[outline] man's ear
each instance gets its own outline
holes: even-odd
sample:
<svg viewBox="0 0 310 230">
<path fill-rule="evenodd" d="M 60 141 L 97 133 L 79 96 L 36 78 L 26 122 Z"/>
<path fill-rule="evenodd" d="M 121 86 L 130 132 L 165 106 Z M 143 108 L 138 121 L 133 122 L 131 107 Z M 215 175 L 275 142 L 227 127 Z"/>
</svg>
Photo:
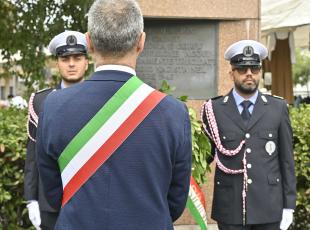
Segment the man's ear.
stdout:
<svg viewBox="0 0 310 230">
<path fill-rule="evenodd" d="M 89 62 L 87 58 L 86 59 L 85 68 L 85 72 L 88 70 Z"/>
<path fill-rule="evenodd" d="M 232 68 L 231 68 L 229 72 L 228 72 L 231 80 L 234 81 L 234 74 Z"/>
<path fill-rule="evenodd" d="M 146 33 L 144 32 L 143 31 L 140 35 L 137 47 L 137 53 L 139 54 L 143 51 L 146 37 Z"/>
<path fill-rule="evenodd" d="M 235 82 L 234 81 L 234 75 L 232 69 L 231 71 L 230 69 L 229 74 L 231 81 Z"/>
<path fill-rule="evenodd" d="M 86 31 L 85 35 L 87 44 L 88 52 L 89 53 L 93 53 L 94 51 L 93 43 L 92 42 L 88 31 L 87 33 Z"/>
</svg>

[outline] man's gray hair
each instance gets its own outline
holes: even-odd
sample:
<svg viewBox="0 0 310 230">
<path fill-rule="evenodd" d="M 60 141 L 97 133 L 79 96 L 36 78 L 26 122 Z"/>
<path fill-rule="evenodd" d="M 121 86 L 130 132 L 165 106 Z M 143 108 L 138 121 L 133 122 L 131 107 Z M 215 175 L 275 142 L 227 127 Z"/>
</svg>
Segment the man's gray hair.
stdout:
<svg viewBox="0 0 310 230">
<path fill-rule="evenodd" d="M 135 0 L 96 0 L 91 7 L 88 14 L 88 31 L 95 49 L 99 53 L 104 56 L 109 55 L 120 57 L 124 56 L 128 52 L 132 50 L 138 43 L 140 35 L 143 31 L 144 26 L 142 13 L 138 4 Z"/>
</svg>

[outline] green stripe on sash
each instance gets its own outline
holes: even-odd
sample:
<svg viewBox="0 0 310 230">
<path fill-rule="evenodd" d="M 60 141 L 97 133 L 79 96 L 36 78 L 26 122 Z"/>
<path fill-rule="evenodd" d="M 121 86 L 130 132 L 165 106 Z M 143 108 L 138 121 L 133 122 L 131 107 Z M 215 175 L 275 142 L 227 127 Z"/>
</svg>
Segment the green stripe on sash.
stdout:
<svg viewBox="0 0 310 230">
<path fill-rule="evenodd" d="M 193 202 L 189 197 L 188 197 L 187 201 L 186 206 L 190 211 L 190 212 L 194 218 L 196 222 L 200 227 L 200 230 L 207 230 L 207 228 L 206 224 L 200 214 Z"/>
<path fill-rule="evenodd" d="M 58 163 L 61 173 L 67 165 L 71 160 L 79 151 L 91 138 L 115 112 L 130 96 L 132 94 L 136 91 L 136 89 L 140 87 L 143 83 L 137 76 L 133 76 L 120 88 L 96 114 L 79 132 L 70 142 L 61 154 L 58 160 Z"/>
</svg>

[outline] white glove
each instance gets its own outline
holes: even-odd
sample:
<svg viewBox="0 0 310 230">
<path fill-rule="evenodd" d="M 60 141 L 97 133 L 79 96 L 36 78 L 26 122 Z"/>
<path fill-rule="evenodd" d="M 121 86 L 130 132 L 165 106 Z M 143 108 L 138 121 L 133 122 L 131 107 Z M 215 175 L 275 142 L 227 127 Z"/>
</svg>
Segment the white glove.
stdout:
<svg viewBox="0 0 310 230">
<path fill-rule="evenodd" d="M 280 225 L 280 229 L 283 230 L 287 230 L 293 221 L 293 214 L 294 210 L 292 209 L 283 209 L 282 218 Z"/>
<path fill-rule="evenodd" d="M 41 230 L 40 226 L 41 224 L 41 219 L 40 214 L 39 205 L 37 201 L 30 201 L 27 205 L 28 210 L 29 218 L 34 227 L 38 230 Z"/>
</svg>

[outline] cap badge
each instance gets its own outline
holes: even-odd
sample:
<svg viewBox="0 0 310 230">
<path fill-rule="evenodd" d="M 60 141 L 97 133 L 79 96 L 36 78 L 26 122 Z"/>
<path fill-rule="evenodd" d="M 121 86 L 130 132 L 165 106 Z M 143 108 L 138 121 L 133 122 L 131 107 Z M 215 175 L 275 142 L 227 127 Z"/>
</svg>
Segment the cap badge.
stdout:
<svg viewBox="0 0 310 230">
<path fill-rule="evenodd" d="M 247 46 L 245 47 L 244 47 L 243 51 L 243 55 L 247 57 L 251 57 L 254 53 L 254 50 L 252 46 Z"/>
<path fill-rule="evenodd" d="M 69 35 L 71 36 L 68 36 L 66 40 L 66 44 L 70 46 L 73 46 L 77 44 L 77 38 L 73 35 Z"/>
</svg>

